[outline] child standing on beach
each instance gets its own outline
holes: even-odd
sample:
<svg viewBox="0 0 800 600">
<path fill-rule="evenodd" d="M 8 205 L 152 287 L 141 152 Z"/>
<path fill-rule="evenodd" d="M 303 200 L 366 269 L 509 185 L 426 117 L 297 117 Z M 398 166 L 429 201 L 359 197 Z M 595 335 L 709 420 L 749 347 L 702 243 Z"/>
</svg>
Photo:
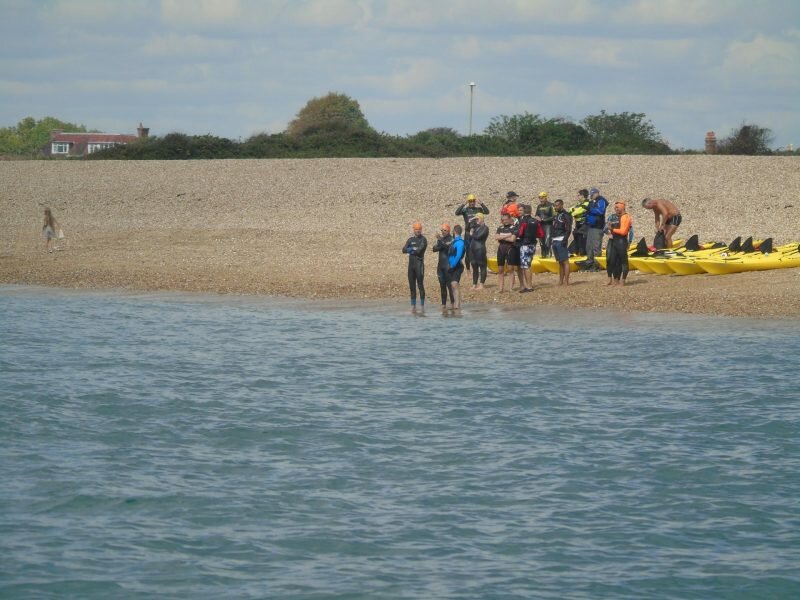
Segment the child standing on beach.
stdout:
<svg viewBox="0 0 800 600">
<path fill-rule="evenodd" d="M 58 223 L 55 219 L 50 208 L 44 208 L 44 223 L 42 232 L 45 239 L 45 251 L 52 252 L 50 246 L 51 240 L 57 237 L 57 232 L 61 229 Z"/>
</svg>

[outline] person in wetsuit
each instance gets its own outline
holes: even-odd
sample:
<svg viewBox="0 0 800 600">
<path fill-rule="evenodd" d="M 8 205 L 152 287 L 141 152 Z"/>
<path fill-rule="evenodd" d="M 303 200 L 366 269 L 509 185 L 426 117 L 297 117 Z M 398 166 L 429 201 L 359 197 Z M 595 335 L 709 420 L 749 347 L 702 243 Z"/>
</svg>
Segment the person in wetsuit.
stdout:
<svg viewBox="0 0 800 600">
<path fill-rule="evenodd" d="M 453 301 L 453 309 L 457 310 L 461 308 L 460 303 L 460 294 L 459 287 L 461 275 L 463 274 L 464 268 L 462 261 L 465 254 L 465 243 L 461 236 L 462 232 L 462 227 L 458 225 L 453 226 L 454 239 L 450 247 L 448 260 L 450 285 L 452 291 Z"/>
<path fill-rule="evenodd" d="M 573 226 L 573 219 L 570 213 L 564 209 L 563 200 L 557 199 L 553 204 L 555 214 L 552 226 L 552 248 L 554 256 L 559 264 L 559 285 L 569 285 L 569 280 L 570 268 L 569 261 L 568 242 Z"/>
<path fill-rule="evenodd" d="M 501 294 L 505 292 L 505 276 L 506 272 L 505 265 L 511 266 L 511 289 L 513 289 L 514 282 L 515 270 L 519 263 L 517 251 L 515 258 L 515 249 L 514 244 L 518 230 L 510 214 L 504 213 L 501 217 L 501 226 L 497 228 L 495 238 L 498 243 L 497 256 L 498 280 Z"/>
<path fill-rule="evenodd" d="M 450 247 L 453 241 L 450 225 L 446 223 L 441 226 L 440 232 L 436 236 L 436 241 L 432 249 L 433 251 L 438 253 L 437 277 L 440 285 L 442 308 L 446 308 L 449 294 L 451 308 L 453 307 L 454 301 L 452 290 L 450 285 L 449 266 L 449 253 Z"/>
<path fill-rule="evenodd" d="M 555 213 L 553 205 L 548 199 L 548 193 L 544 191 L 539 193 L 539 202 L 535 212 L 534 217 L 542 226 L 544 234 L 544 238 L 540 238 L 541 252 L 541 257 L 546 258 L 550 256 L 551 237 L 552 239 L 551 229 Z"/>
<path fill-rule="evenodd" d="M 473 283 L 472 290 L 478 290 L 483 289 L 487 276 L 487 254 L 486 243 L 489 233 L 489 229 L 484 220 L 484 215 L 481 213 L 476 213 L 473 219 L 471 238 L 468 251 L 472 268 Z"/>
<path fill-rule="evenodd" d="M 479 212 L 484 215 L 489 214 L 489 208 L 483 203 L 478 203 L 475 194 L 468 194 L 466 203 L 464 203 L 455 210 L 455 216 L 462 216 L 464 220 L 464 241 L 467 254 L 465 258 L 466 268 L 470 270 L 470 256 L 468 251 L 471 240 L 471 230 L 473 226 L 472 220 L 475 215 Z"/>
<path fill-rule="evenodd" d="M 408 279 L 410 290 L 411 305 L 415 310 L 417 298 L 417 287 L 419 287 L 420 305 L 424 308 L 425 297 L 424 280 L 424 255 L 427 248 L 427 241 L 422 232 L 422 225 L 418 222 L 413 224 L 413 234 L 406 242 L 403 247 L 402 252 L 409 255 L 408 270 Z"/>
<path fill-rule="evenodd" d="M 614 218 L 614 224 L 610 225 L 608 233 L 609 237 L 607 257 L 608 271 L 610 276 L 608 285 L 624 285 L 629 271 L 628 259 L 629 232 L 632 225 L 632 219 L 626 211 L 626 205 L 624 201 L 617 201 L 614 205 L 614 212 L 618 220 Z"/>
</svg>

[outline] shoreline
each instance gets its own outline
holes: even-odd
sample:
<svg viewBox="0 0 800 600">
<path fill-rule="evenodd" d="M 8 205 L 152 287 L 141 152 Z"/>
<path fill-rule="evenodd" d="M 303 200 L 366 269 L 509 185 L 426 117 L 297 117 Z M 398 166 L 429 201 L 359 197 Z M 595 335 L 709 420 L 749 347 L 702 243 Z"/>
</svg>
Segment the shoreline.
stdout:
<svg viewBox="0 0 800 600">
<path fill-rule="evenodd" d="M 467 193 L 474 193 L 491 208 L 487 223 L 495 230 L 501 198 L 512 188 L 529 202 L 541 188 L 571 204 L 577 188 L 596 183 L 608 199 L 629 198 L 636 236 L 652 238 L 652 214 L 638 207 L 637 194 L 674 198 L 685 218 L 676 238 L 698 233 L 702 240 L 730 241 L 737 235 L 775 238 L 776 244 L 797 241 L 800 209 L 800 161 L 792 157 L 614 156 L 447 159 L 344 159 L 195 161 L 0 162 L 0 174 L 6 184 L 0 193 L 0 283 L 84 289 L 108 289 L 262 295 L 309 299 L 408 300 L 407 257 L 400 251 L 414 221 L 422 220 L 431 247 L 439 224 L 461 222 L 453 213 Z M 534 274 L 534 294 L 496 293 L 496 276 L 490 274 L 485 291 L 470 291 L 471 275 L 467 270 L 462 278 L 463 303 L 505 306 L 543 306 L 792 319 L 800 319 L 800 268 L 726 275 L 659 276 L 631 273 L 628 286 L 607 288 L 605 273 L 572 273 L 569 288 L 558 288 L 556 274 Z M 66 233 L 62 251 L 45 254 L 41 234 L 42 207 L 49 205 Z M 435 273 L 437 255 L 429 251 L 425 256 L 427 307 L 439 309 L 439 288 Z"/>
<path fill-rule="evenodd" d="M 386 300 L 408 302 L 404 256 L 380 273 L 365 274 L 360 285 L 357 274 L 338 277 L 335 272 L 306 277 L 302 272 L 288 272 L 277 263 L 263 263 L 243 257 L 237 262 L 196 260 L 202 248 L 197 231 L 184 236 L 172 234 L 169 243 L 145 240 L 141 234 L 133 237 L 130 243 L 149 245 L 149 252 L 128 247 L 112 249 L 96 238 L 92 248 L 71 247 L 48 254 L 38 248 L 21 259 L 19 255 L 0 255 L 0 283 L 92 290 L 121 290 L 133 292 L 180 292 L 262 296 L 307 300 Z M 533 275 L 534 293 L 520 294 L 516 291 L 499 294 L 496 287 L 496 276 L 490 273 L 484 291 L 470 291 L 470 271 L 462 277 L 463 304 L 536 308 L 540 306 L 652 313 L 674 313 L 800 320 L 800 268 L 719 276 L 697 275 L 684 277 L 631 273 L 627 285 L 607 287 L 605 273 L 572 273 L 570 287 L 557 286 L 557 275 L 548 273 Z M 426 257 L 427 310 L 440 310 L 440 293 L 433 269 L 433 257 Z M 224 245 L 228 237 L 216 235 L 217 242 Z M 171 253 L 169 261 L 163 260 L 162 251 Z M 229 241 L 245 236 L 241 232 Z"/>
</svg>

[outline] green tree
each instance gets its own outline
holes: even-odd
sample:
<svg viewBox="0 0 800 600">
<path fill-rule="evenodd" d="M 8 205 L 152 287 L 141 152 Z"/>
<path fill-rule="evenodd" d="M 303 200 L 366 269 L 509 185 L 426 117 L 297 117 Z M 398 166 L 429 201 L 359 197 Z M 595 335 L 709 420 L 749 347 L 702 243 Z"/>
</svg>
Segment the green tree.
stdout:
<svg viewBox="0 0 800 600">
<path fill-rule="evenodd" d="M 0 154 L 20 155 L 36 155 L 49 140 L 52 130 L 57 129 L 72 132 L 87 132 L 86 126 L 61 121 L 53 117 L 48 116 L 38 121 L 30 116 L 21 120 L 16 126 L 0 128 Z"/>
<path fill-rule="evenodd" d="M 545 154 L 574 153 L 583 151 L 588 143 L 589 136 L 583 127 L 565 118 L 560 117 L 548 119 L 544 119 L 538 115 L 525 112 L 519 115 L 494 117 L 483 133 L 487 136 L 504 140 L 508 143 L 511 153 L 522 154 Z"/>
<path fill-rule="evenodd" d="M 492 118 L 489 124 L 484 131 L 485 135 L 502 139 L 515 146 L 522 146 L 525 142 L 535 136 L 534 132 L 544 123 L 543 119 L 537 114 L 525 113 L 510 116 L 502 115 Z"/>
<path fill-rule="evenodd" d="M 745 155 L 760 155 L 771 154 L 770 145 L 774 139 L 770 129 L 757 126 L 759 125 L 743 123 L 738 129 L 733 129 L 730 135 L 719 142 L 718 147 L 718 153 L 722 154 Z"/>
<path fill-rule="evenodd" d="M 669 147 L 662 141 L 662 137 L 651 121 L 647 119 L 645 113 L 631 113 L 627 112 L 608 114 L 605 110 L 601 110 L 600 114 L 587 116 L 581 123 L 589 136 L 589 141 L 594 151 L 603 150 L 617 152 L 643 151 L 650 152 L 662 152 L 669 151 Z"/>
<path fill-rule="evenodd" d="M 296 117 L 289 125 L 286 131 L 288 135 L 293 137 L 311 134 L 323 130 L 330 129 L 360 131 L 373 131 L 361 110 L 359 103 L 345 94 L 331 92 L 320 98 L 313 98 L 299 111 Z"/>
</svg>

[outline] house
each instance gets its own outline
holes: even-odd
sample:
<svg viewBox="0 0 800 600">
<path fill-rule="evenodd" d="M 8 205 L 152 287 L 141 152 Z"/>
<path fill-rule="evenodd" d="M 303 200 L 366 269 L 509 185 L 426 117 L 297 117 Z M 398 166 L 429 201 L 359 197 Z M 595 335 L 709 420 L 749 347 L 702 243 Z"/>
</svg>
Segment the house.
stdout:
<svg viewBox="0 0 800 600">
<path fill-rule="evenodd" d="M 144 128 L 140 122 L 136 135 L 122 134 L 65 132 L 61 130 L 53 130 L 49 141 L 40 149 L 43 155 L 51 157 L 81 157 L 108 148 L 118 145 L 123 145 L 148 136 L 150 128 Z"/>
</svg>

